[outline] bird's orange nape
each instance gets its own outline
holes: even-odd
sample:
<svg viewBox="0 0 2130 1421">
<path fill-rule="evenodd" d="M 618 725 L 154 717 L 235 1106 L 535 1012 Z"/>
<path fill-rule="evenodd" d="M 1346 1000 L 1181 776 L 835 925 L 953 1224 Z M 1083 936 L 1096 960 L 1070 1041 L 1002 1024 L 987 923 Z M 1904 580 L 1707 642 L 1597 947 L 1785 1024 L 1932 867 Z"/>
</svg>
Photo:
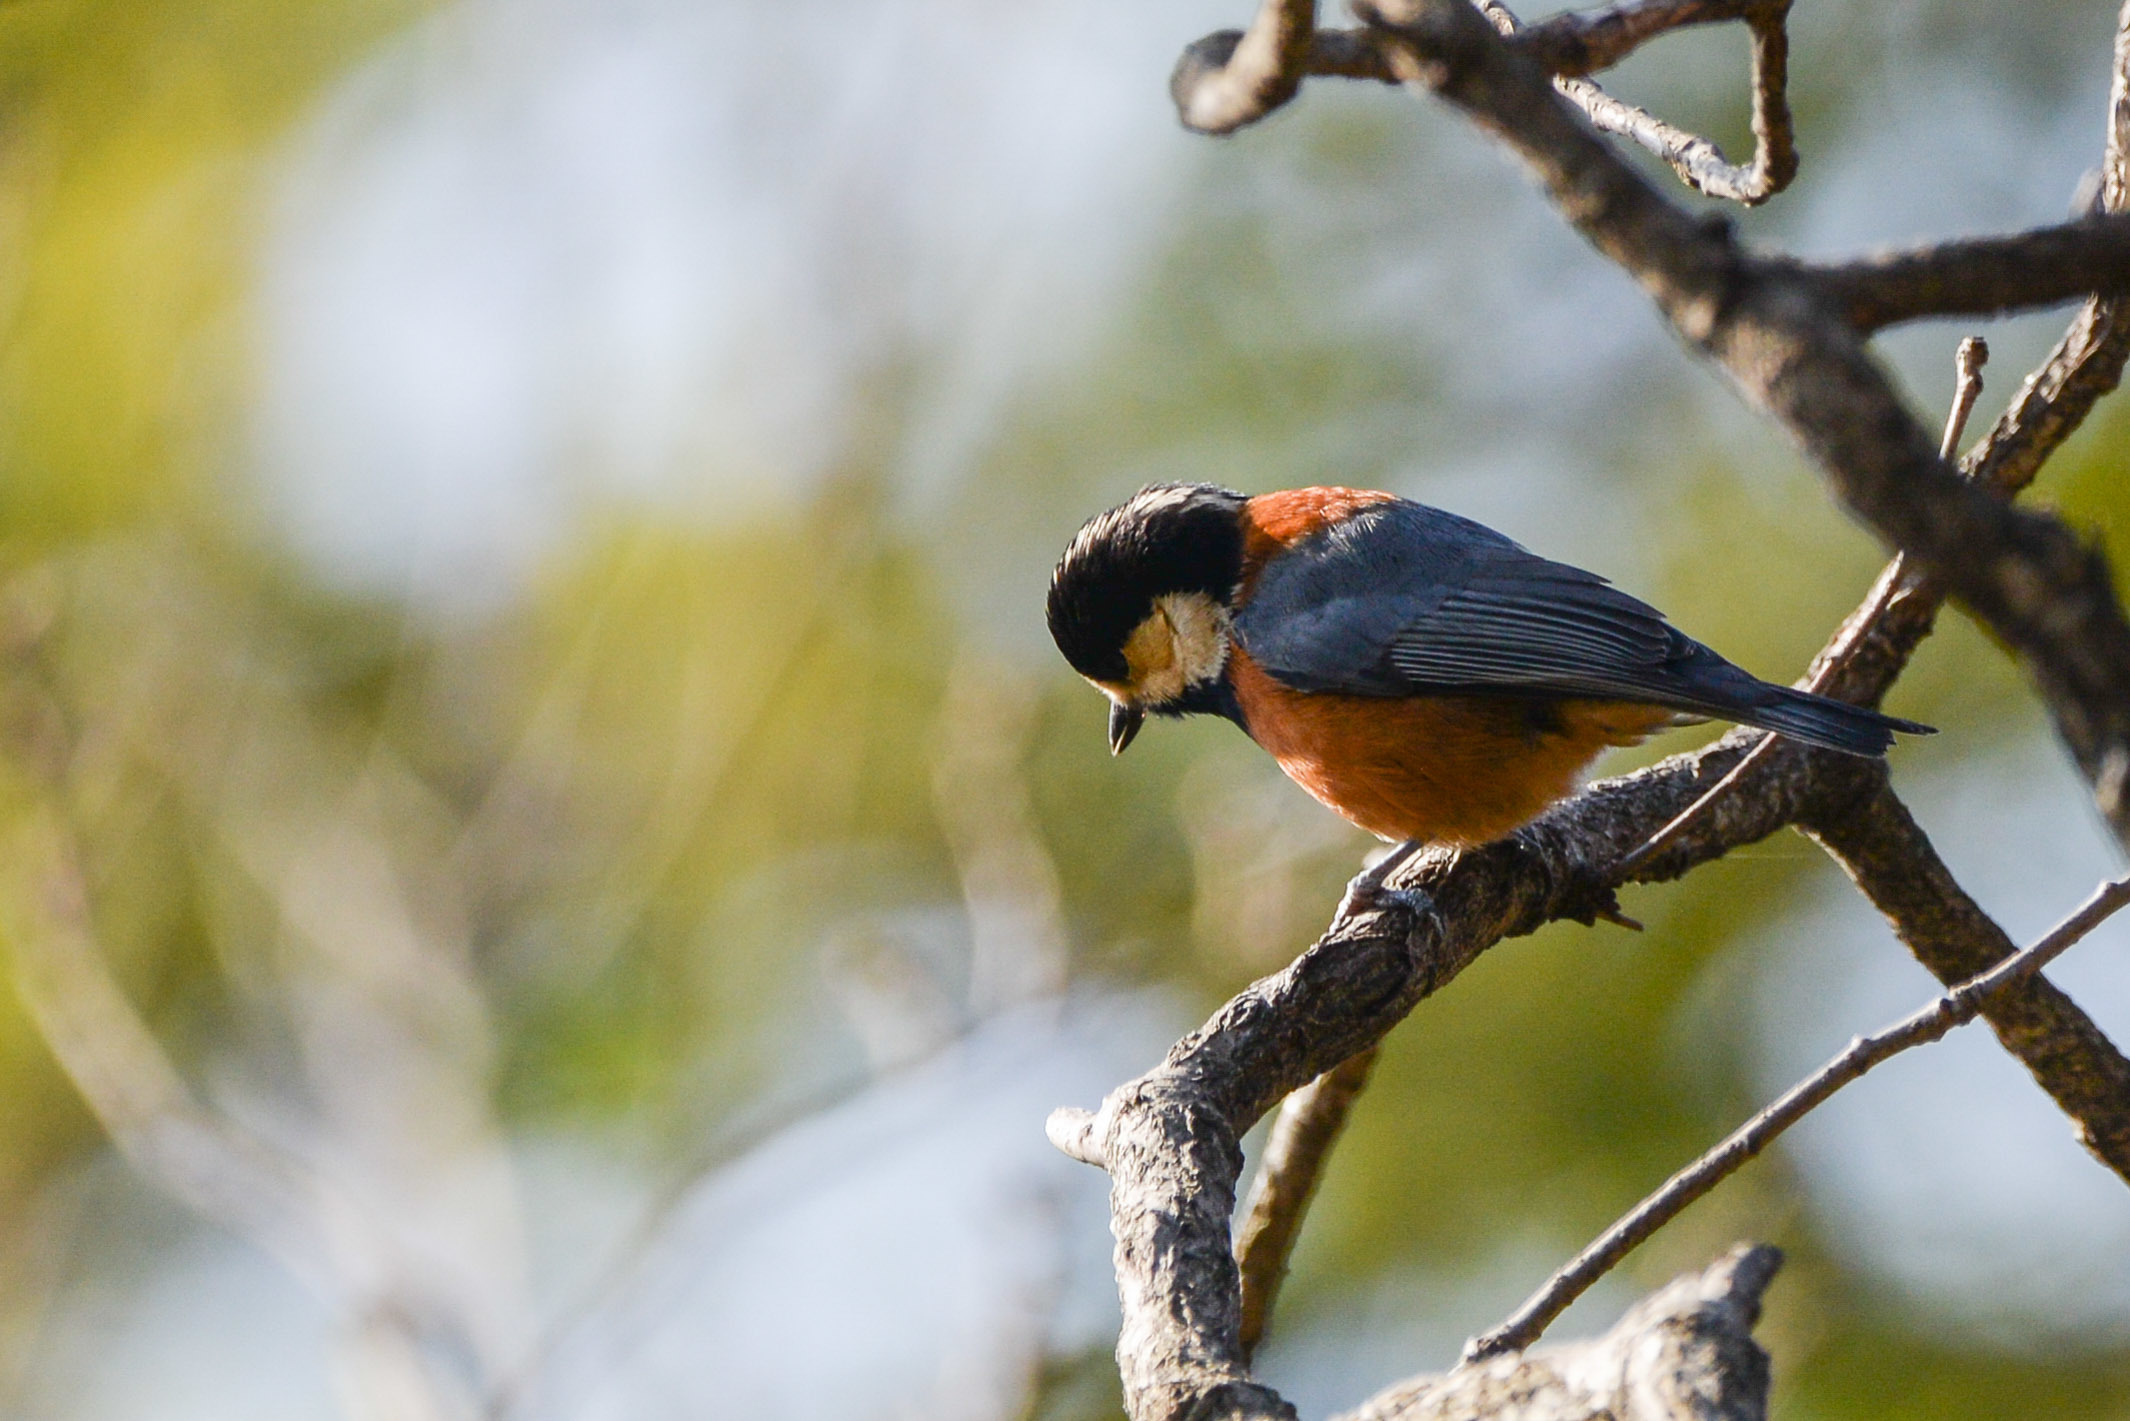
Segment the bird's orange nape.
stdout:
<svg viewBox="0 0 2130 1421">
<path fill-rule="evenodd" d="M 1343 522 L 1362 509 L 1377 504 L 1396 501 L 1395 494 L 1333 486 L 1321 486 L 1274 492 L 1253 497 L 1244 504 L 1242 518 L 1244 533 L 1244 600 L 1248 597 L 1255 575 L 1270 557 L 1326 527 Z"/>
</svg>

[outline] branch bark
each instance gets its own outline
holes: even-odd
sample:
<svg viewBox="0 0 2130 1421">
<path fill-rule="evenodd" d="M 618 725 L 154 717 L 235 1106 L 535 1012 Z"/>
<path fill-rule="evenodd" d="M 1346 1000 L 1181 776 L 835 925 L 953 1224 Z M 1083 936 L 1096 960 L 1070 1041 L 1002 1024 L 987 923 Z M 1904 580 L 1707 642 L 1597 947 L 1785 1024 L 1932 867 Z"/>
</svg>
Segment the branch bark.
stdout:
<svg viewBox="0 0 2130 1421">
<path fill-rule="evenodd" d="M 1555 75 L 1554 87 L 1600 131 L 1625 136 L 1668 164 L 1686 184 L 1702 194 L 1753 206 L 1766 201 L 1793 181 L 1797 168 L 1793 125 L 1787 105 L 1787 0 L 1761 0 L 1727 5 L 1629 4 L 1588 16 L 1562 16 L 1528 29 L 1498 0 L 1475 0 L 1479 8 L 1515 49 Z M 1672 28 L 1721 19 L 1745 19 L 1752 34 L 1752 125 L 1756 154 L 1749 165 L 1733 165 L 1715 144 L 1610 95 L 1584 75 L 1617 62 L 1645 40 Z M 1585 29 L 1598 42 L 1587 49 L 1577 43 Z"/>
<path fill-rule="evenodd" d="M 1262 0 L 1248 31 L 1221 31 L 1187 47 L 1171 75 L 1171 95 L 1183 125 L 1196 132 L 1214 135 L 1227 134 L 1262 118 L 1294 97 L 1309 67 L 1316 20 L 1316 0 Z"/>
<path fill-rule="evenodd" d="M 1415 1378 L 1385 1391 L 1339 1421 L 1469 1421 L 1473 1417 L 1512 1416 L 1519 1421 L 1764 1421 L 1770 1377 L 1768 1356 L 1751 1337 L 1763 1294 L 1783 1260 L 1776 1248 L 1739 1246 L 1702 1273 L 1683 1276 L 1633 1307 L 1610 1332 L 1592 1341 L 1497 1357 L 1438 1376 Z"/>
<path fill-rule="evenodd" d="M 1617 4 L 1591 11 L 1569 11 L 1515 29 L 1514 46 L 1557 77 L 1580 77 L 1615 67 L 1647 41 L 1678 28 L 1744 19 L 1756 11 L 1787 10 L 1787 3 L 1771 7 L 1766 0 L 1624 0 Z"/>
<path fill-rule="evenodd" d="M 1503 1324 L 1467 1343 L 1464 1355 L 1467 1362 L 1525 1348 L 1577 1298 L 1636 1247 L 1754 1157 L 1839 1090 L 1899 1053 L 1938 1040 L 2023 984 L 2130 900 L 2130 879 L 2102 884 L 2080 907 L 2037 942 L 1956 985 L 1918 1011 L 1879 1032 L 1860 1037 L 1650 1194 L 1555 1274 Z"/>
<path fill-rule="evenodd" d="M 1958 315 L 1986 316 L 2084 298 L 2095 292 L 2119 292 L 2130 287 L 2130 217 L 2111 212 L 2025 232 L 1942 243 L 1833 265 L 1798 267 L 1799 278 L 1821 287 L 1821 298 L 1858 332 L 1867 333 L 1909 320 Z"/>
</svg>

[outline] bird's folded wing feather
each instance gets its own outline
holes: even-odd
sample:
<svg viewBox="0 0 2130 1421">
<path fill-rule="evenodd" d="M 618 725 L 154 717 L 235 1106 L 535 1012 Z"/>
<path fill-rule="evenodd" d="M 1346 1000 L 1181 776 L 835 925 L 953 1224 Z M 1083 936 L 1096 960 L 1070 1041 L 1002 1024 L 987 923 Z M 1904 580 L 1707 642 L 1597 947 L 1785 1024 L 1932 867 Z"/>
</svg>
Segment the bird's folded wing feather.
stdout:
<svg viewBox="0 0 2130 1421">
<path fill-rule="evenodd" d="M 1538 557 L 1492 530 L 1440 510 L 1403 501 L 1376 505 L 1282 552 L 1268 564 L 1236 622 L 1242 647 L 1273 677 L 1297 689 L 1371 695 L 1462 692 L 1524 692 L 1665 701 L 1680 697 L 1686 663 L 1713 655 L 1665 623 L 1660 613 L 1588 572 Z"/>
</svg>

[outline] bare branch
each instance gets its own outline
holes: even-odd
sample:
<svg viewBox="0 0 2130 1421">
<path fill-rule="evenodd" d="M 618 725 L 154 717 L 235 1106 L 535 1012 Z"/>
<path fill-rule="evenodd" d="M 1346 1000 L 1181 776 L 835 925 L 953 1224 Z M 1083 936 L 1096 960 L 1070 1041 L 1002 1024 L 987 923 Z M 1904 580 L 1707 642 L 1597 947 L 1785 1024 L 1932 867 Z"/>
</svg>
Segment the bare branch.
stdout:
<svg viewBox="0 0 2130 1421">
<path fill-rule="evenodd" d="M 2130 349 L 2130 308 L 2120 296 L 2089 300 L 2048 358 L 2039 366 L 1966 466 L 1976 477 L 2004 490 L 2022 488 L 2032 481 L 2044 461 L 2078 428 L 2095 402 L 2116 387 Z M 2130 211 L 2130 0 L 2126 1 L 2119 15 L 2113 55 L 2110 110 L 2099 203 L 2105 213 Z"/>
<path fill-rule="evenodd" d="M 1809 813 L 1801 823 L 1886 917 L 1898 937 L 1934 976 L 1949 984 L 1975 976 L 2012 955 L 2015 944 L 1955 881 L 1916 822 L 1888 787 L 1829 814 Z M 2022 1062 L 2073 1123 L 2079 1141 L 2115 1174 L 2130 1182 L 2130 1061 L 2069 997 L 2038 975 L 1989 999 L 1982 1012 L 2005 1049 Z"/>
<path fill-rule="evenodd" d="M 1756 9 L 1768 9 L 1765 0 L 1625 0 L 1598 10 L 1566 12 L 1513 30 L 1514 46 L 1556 76 L 1580 77 L 1615 67 L 1645 42 L 1678 28 L 1747 18 Z M 1492 16 L 1497 7 L 1481 4 Z"/>
<path fill-rule="evenodd" d="M 1187 46 L 1171 75 L 1170 90 L 1183 126 L 1203 134 L 1227 134 L 1256 121 L 1288 102 L 1298 91 L 1311 55 L 1316 13 L 1316 0 L 1263 0 L 1247 32 L 1221 31 Z"/>
<path fill-rule="evenodd" d="M 1342 1132 L 1352 1106 L 1365 1087 L 1377 1056 L 1372 1046 L 1287 1097 L 1269 1137 L 1235 1243 L 1241 1302 L 1241 1346 L 1247 1361 L 1264 1335 L 1286 1271 L 1293 1244 L 1330 1152 Z"/>
<path fill-rule="evenodd" d="M 1881 575 L 1863 604 L 1845 621 L 1809 669 L 1802 688 L 1823 695 L 1876 632 L 1912 579 L 1904 555 L 1897 554 Z M 1772 754 L 1777 737 L 1771 733 L 1699 799 L 1623 860 L 1616 871 L 1623 880 L 1659 853 L 1717 798 L 1736 791 Z M 1941 456 L 1949 460 L 1957 449 L 1968 418 L 1982 388 L 1981 372 L 1988 359 L 1988 345 L 1979 337 L 1964 338 L 1956 351 L 1956 386 L 1940 448 Z"/>
<path fill-rule="evenodd" d="M 343 1299 L 347 1278 L 322 1238 L 320 1180 L 296 1161 L 199 1103 L 122 989 L 90 927 L 83 880 L 70 838 L 47 816 L 36 816 L 10 842 L 8 860 L 24 880 L 10 900 L 23 905 L 24 920 L 11 925 L 17 990 L 46 1045 L 121 1153 L 146 1178 L 193 1209 L 269 1253 L 326 1299 Z"/>
<path fill-rule="evenodd" d="M 1340 1421 L 1466 1421 L 1477 1416 L 1512 1415 L 1527 1421 L 1764 1421 L 1770 1376 L 1767 1356 L 1751 1337 L 1762 1297 L 1783 1259 L 1776 1248 L 1739 1246 L 1702 1273 L 1685 1275 L 1636 1305 L 1602 1338 L 1458 1367 L 1446 1376 L 1415 1378 L 1386 1390 Z"/>
<path fill-rule="evenodd" d="M 1527 1348 L 1560 1313 L 1639 1244 L 1759 1153 L 1840 1089 L 1900 1052 L 1937 1040 L 1975 1017 L 1991 998 L 2030 977 L 2130 901 L 2130 878 L 2103 884 L 2082 905 L 2041 939 L 1980 975 L 1963 982 L 1904 1019 L 1871 1035 L 1856 1038 L 1842 1051 L 1652 1193 L 1554 1275 L 1502 1325 L 1468 1342 L 1463 1355 L 1468 1362 Z"/>
<path fill-rule="evenodd" d="M 1785 0 L 1629 0 L 1598 10 L 1565 13 L 1525 28 L 1493 0 L 1479 0 L 1521 52 L 1564 80 L 1563 92 L 1582 105 L 1601 129 L 1629 136 L 1672 164 L 1692 186 L 1714 195 L 1756 204 L 1788 184 L 1796 165 L 1786 101 Z M 1296 97 L 1304 77 L 1334 77 L 1390 83 L 1401 82 L 1368 30 L 1313 30 L 1315 4 L 1296 0 L 1263 0 L 1249 30 L 1219 30 L 1187 46 L 1171 75 L 1171 95 L 1185 128 L 1221 136 L 1261 120 Z M 1649 40 L 1679 27 L 1745 19 L 1755 33 L 1753 65 L 1755 164 L 1742 168 L 1728 164 L 1716 146 L 1603 94 L 1595 85 L 1566 83 L 1615 65 Z"/>
<path fill-rule="evenodd" d="M 1590 53 L 1607 62 L 1577 69 L 1572 25 L 1563 27 L 1561 38 L 1539 36 L 1573 17 L 1561 16 L 1536 29 L 1525 29 L 1500 0 L 1475 0 L 1481 10 L 1514 48 L 1557 76 L 1554 88 L 1582 110 L 1597 130 L 1626 136 L 1668 164 L 1689 187 L 1710 196 L 1757 206 L 1787 186 L 1797 171 L 1792 120 L 1786 103 L 1788 0 L 1717 6 L 1667 5 L 1627 6 L 1590 16 L 1591 27 L 1618 49 Z M 1680 25 L 1728 18 L 1745 18 L 1754 37 L 1752 65 L 1754 161 L 1745 167 L 1730 163 L 1716 145 L 1607 94 L 1582 75 L 1617 62 L 1643 40 Z"/>
<path fill-rule="evenodd" d="M 1318 30 L 1311 38 L 1306 71 L 1312 77 L 1336 77 L 1370 81 L 1396 85 L 1399 81 L 1369 30 Z"/>
<path fill-rule="evenodd" d="M 2008 496 L 2029 485 L 2049 456 L 2078 429 L 2098 399 L 2115 388 L 2130 352 L 2130 301 L 2106 296 L 2087 302 L 2052 352 L 2033 373 L 1989 434 L 1960 464 L 1976 484 Z M 1896 589 L 1885 614 L 1829 686 L 1829 695 L 1875 705 L 1931 628 L 1946 589 L 1925 577 L 1910 575 L 1906 586 Z M 2047 676 L 2036 670 L 2062 734 L 2095 787 L 2096 800 L 2121 837 L 2125 813 L 2121 798 L 2123 756 L 2120 745 L 2110 748 L 2078 705 L 2060 704 Z M 2124 212 L 2130 196 L 2130 0 L 2119 13 L 2113 58 L 2110 116 L 2102 174 L 2101 205 L 2108 212 Z"/>
<path fill-rule="evenodd" d="M 2063 224 L 2007 235 L 1948 242 L 1913 250 L 1879 255 L 1836 265 L 1802 267 L 1803 279 L 1820 283 L 1824 298 L 1860 333 L 1911 320 L 1954 315 L 1990 315 L 2130 289 L 2130 216 L 2107 212 Z"/>
</svg>

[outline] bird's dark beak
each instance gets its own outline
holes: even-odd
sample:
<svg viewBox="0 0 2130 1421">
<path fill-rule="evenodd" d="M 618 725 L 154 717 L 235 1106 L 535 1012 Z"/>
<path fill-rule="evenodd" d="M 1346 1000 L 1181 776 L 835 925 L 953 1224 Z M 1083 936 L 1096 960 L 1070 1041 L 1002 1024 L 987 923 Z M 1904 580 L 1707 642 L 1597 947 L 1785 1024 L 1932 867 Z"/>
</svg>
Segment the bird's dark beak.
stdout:
<svg viewBox="0 0 2130 1421">
<path fill-rule="evenodd" d="M 1108 735 L 1110 748 L 1113 756 L 1121 754 L 1137 734 L 1144 721 L 1144 711 L 1136 706 L 1121 702 L 1112 702 L 1108 722 Z"/>
</svg>

